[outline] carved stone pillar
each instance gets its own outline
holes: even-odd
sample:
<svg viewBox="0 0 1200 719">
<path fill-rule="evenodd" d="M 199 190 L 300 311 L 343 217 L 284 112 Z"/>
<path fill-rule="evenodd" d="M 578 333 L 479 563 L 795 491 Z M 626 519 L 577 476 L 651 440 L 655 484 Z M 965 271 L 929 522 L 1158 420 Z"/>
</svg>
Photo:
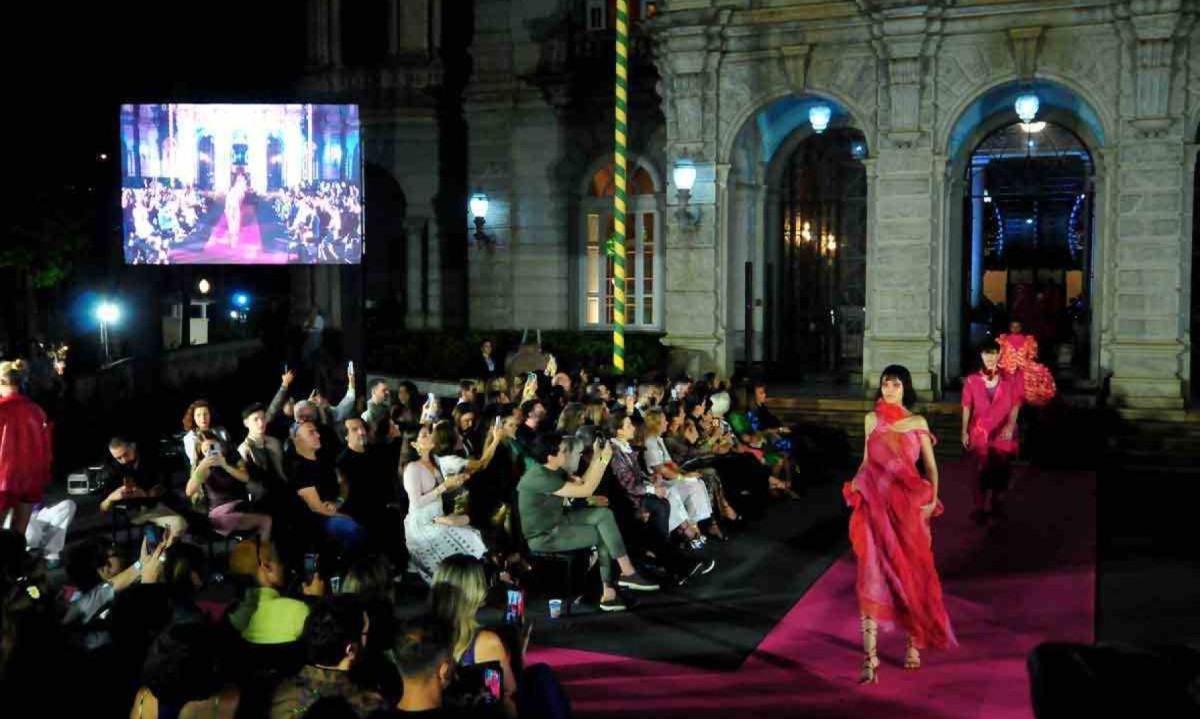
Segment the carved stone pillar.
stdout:
<svg viewBox="0 0 1200 719">
<path fill-rule="evenodd" d="M 1155 136 L 1169 129 L 1172 123 L 1169 105 L 1171 90 L 1172 61 L 1175 47 L 1174 36 L 1180 25 L 1179 0 L 1134 0 L 1130 8 L 1135 14 L 1130 18 L 1135 38 L 1136 110 L 1133 125 L 1145 135 Z"/>
</svg>

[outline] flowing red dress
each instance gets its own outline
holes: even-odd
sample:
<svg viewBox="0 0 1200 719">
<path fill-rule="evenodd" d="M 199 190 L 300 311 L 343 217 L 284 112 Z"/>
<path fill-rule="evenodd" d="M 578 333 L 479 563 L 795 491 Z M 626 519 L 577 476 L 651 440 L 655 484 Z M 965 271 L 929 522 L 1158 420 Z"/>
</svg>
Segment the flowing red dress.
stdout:
<svg viewBox="0 0 1200 719">
<path fill-rule="evenodd" d="M 892 427 L 895 420 L 885 416 L 888 412 L 876 409 L 877 424 L 867 441 L 866 462 L 852 481 L 844 484 L 842 494 L 853 510 L 850 520 L 850 537 L 858 565 L 856 588 L 861 614 L 871 617 L 887 631 L 898 625 L 911 635 L 917 648 L 943 648 L 957 645 L 943 602 L 941 585 L 934 565 L 930 521 L 922 516 L 920 508 L 932 499 L 933 485 L 921 476 L 916 468 L 922 434 L 933 435 L 923 430 L 896 431 Z M 933 514 L 940 515 L 943 510 L 940 500 Z"/>
<path fill-rule="evenodd" d="M 22 394 L 16 393 L 0 399 L 0 516 L 19 503 L 34 504 L 41 501 L 52 476 L 51 428 L 43 411 L 38 405 Z"/>
</svg>

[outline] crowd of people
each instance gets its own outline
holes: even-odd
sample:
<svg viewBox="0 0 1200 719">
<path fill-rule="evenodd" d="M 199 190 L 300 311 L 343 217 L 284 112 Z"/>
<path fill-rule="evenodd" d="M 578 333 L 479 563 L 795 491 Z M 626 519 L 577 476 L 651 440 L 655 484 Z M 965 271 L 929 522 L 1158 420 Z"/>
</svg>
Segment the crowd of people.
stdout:
<svg viewBox="0 0 1200 719">
<path fill-rule="evenodd" d="M 793 499 L 799 457 L 789 432 L 769 410 L 763 382 L 739 392 L 712 377 L 608 381 L 558 369 L 552 356 L 537 353 L 536 366 L 508 374 L 484 353 L 479 378 L 461 382 L 456 398 L 423 394 L 412 384 L 373 380 L 360 400 L 352 365 L 347 368 L 345 394 L 335 405 L 318 390 L 294 397 L 295 373 L 285 371 L 272 397 L 247 398 L 236 429 L 203 399 L 184 410 L 175 452 L 162 451 L 155 439 L 113 435 L 103 450 L 99 509 L 114 526 L 113 537 L 85 537 L 62 547 L 76 509 L 73 501 L 42 507 L 50 479 L 51 423 L 19 390 L 24 367 L 7 363 L 0 374 L 0 422 L 24 432 L 27 455 L 0 462 L 0 514 L 14 513 L 4 538 L 2 683 L 45 681 L 30 674 L 40 651 L 61 652 L 64 666 L 96 680 L 102 714 L 156 717 L 208 711 L 221 716 L 303 716 L 337 700 L 357 716 L 449 708 L 507 716 L 563 716 L 567 706 L 550 668 L 524 665 L 529 625 L 521 621 L 484 629 L 475 616 L 491 597 L 547 591 L 559 575 L 544 564 L 556 554 L 580 552 L 600 582 L 579 588 L 603 613 L 629 610 L 634 595 L 696 582 L 717 569 L 712 543 L 736 540 L 734 527 L 762 515 L 768 502 Z M 410 623 L 399 620 L 394 592 L 405 575 L 430 585 L 427 611 Z M 223 560 L 222 586 L 237 589 L 233 603 L 206 600 Z M 212 555 L 213 537 L 231 547 L 227 560 Z M 66 578 L 49 581 L 60 563 Z"/>
<path fill-rule="evenodd" d="M 128 264 L 168 264 L 171 247 L 183 241 L 192 234 L 203 217 L 207 214 L 210 200 L 192 186 L 175 187 L 156 181 L 150 181 L 142 188 L 123 188 L 121 201 L 125 239 L 125 256 Z"/>
<path fill-rule="evenodd" d="M 287 231 L 289 238 L 289 258 L 292 263 L 340 263 L 355 264 L 360 261 L 363 247 L 362 200 L 357 186 L 346 182 L 320 181 L 307 186 L 298 186 L 279 195 L 274 202 L 274 209 Z"/>
</svg>

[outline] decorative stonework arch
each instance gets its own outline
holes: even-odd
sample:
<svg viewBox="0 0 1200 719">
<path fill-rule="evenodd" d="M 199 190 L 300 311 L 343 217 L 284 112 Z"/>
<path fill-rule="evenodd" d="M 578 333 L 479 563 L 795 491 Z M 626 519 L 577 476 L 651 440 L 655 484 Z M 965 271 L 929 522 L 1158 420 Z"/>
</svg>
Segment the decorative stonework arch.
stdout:
<svg viewBox="0 0 1200 719">
<path fill-rule="evenodd" d="M 963 206 L 967 167 L 975 150 L 984 139 L 1017 120 L 1013 103 L 1018 95 L 1030 92 L 1038 95 L 1041 105 L 1036 119 L 1057 125 L 1069 131 L 1089 153 L 1092 165 L 1093 221 L 1089 248 L 1092 280 L 1086 292 L 1091 305 L 1090 378 L 1097 381 L 1101 375 L 1101 336 L 1106 325 L 1104 309 L 1109 285 L 1105 249 L 1110 242 L 1111 228 L 1115 226 L 1112 203 L 1108 202 L 1106 152 L 1115 143 L 1116 128 L 1107 112 L 1100 109 L 1078 84 L 1041 75 L 1033 81 L 1021 83 L 1011 78 L 984 86 L 967 95 L 944 120 L 935 137 L 935 150 L 944 160 L 940 258 L 943 269 L 938 283 L 944 336 L 942 363 L 943 376 L 950 381 L 962 375 L 961 359 L 963 343 L 969 340 L 962 335 L 964 279 L 956 274 L 964 259 Z"/>
<path fill-rule="evenodd" d="M 853 100 L 838 91 L 822 87 L 805 87 L 803 93 L 788 89 L 777 88 L 769 92 L 765 92 L 747 102 L 730 120 L 727 125 L 718 129 L 718 142 L 716 159 L 717 163 L 729 163 L 740 136 L 750 121 L 775 104 L 787 98 L 813 97 L 828 100 L 831 105 L 838 106 L 851 121 L 849 124 L 860 129 L 873 147 L 876 142 L 877 132 L 872 113 L 867 112 Z M 800 127 L 805 123 L 799 123 L 792 130 Z M 763 162 L 768 162 L 772 158 L 764 158 Z"/>
<path fill-rule="evenodd" d="M 740 112 L 736 132 L 726 137 L 718 151 L 718 164 L 728 168 L 728 181 L 718 189 L 717 203 L 726 209 L 719 231 L 724 240 L 718 256 L 726 268 L 728 301 L 725 306 L 724 321 L 729 366 L 745 357 L 747 337 L 746 298 L 752 299 L 754 304 L 752 353 L 753 361 L 775 361 L 774 343 L 764 340 L 772 304 L 780 295 L 782 248 L 777 246 L 775 228 L 782 226 L 780 204 L 783 170 L 792 155 L 802 143 L 815 135 L 808 117 L 808 110 L 815 105 L 828 105 L 832 112 L 829 133 L 846 127 L 861 132 L 868 151 L 873 149 L 874 125 L 863 120 L 864 114 L 845 102 L 840 94 L 813 90 L 805 93 L 779 92 L 764 95 L 757 104 L 749 105 Z M 752 284 L 747 287 L 745 271 L 748 262 L 752 270 Z M 766 276 L 767 267 L 774 267 L 777 272 L 773 279 Z"/>
</svg>

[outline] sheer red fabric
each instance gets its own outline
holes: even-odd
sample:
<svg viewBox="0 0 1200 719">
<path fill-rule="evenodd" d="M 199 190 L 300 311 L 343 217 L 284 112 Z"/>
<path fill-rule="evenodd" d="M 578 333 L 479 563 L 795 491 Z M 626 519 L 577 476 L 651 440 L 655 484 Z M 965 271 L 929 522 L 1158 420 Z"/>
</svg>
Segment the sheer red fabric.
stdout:
<svg viewBox="0 0 1200 719">
<path fill-rule="evenodd" d="M 8 505 L 18 501 L 33 503 L 40 501 L 51 479 L 52 452 L 51 445 L 51 430 L 45 414 L 40 407 L 23 395 L 15 393 L 0 399 L 0 503 Z"/>
<path fill-rule="evenodd" d="M 886 412 L 877 412 L 877 425 L 868 439 L 866 461 L 853 480 L 843 485 L 843 497 L 853 509 L 850 521 L 850 537 L 858 564 L 856 587 L 861 613 L 871 617 L 884 629 L 893 629 L 897 624 L 913 637 L 917 648 L 943 648 L 957 645 L 943 601 L 941 585 L 934 565 L 930 521 L 922 516 L 920 508 L 932 500 L 933 486 L 918 473 L 915 464 L 920 452 L 921 435 L 934 436 L 923 430 L 896 431 Z M 939 500 L 933 516 L 941 515 L 943 508 Z"/>
</svg>

